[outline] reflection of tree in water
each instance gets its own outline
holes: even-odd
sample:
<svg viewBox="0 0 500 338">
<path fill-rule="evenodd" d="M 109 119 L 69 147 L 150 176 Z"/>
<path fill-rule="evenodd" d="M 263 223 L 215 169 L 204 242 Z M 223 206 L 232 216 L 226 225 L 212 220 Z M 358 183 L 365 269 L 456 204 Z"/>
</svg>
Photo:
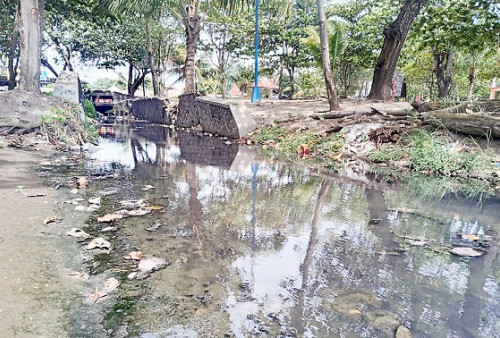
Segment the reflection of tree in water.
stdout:
<svg viewBox="0 0 500 338">
<path fill-rule="evenodd" d="M 211 282 L 212 303 L 200 305 L 195 298 L 184 299 L 165 285 L 165 294 L 154 294 L 158 301 L 143 306 L 173 306 L 161 297 L 174 297 L 178 308 L 205 305 L 211 314 L 227 325 L 220 307 L 230 292 L 241 294 L 239 286 L 242 276 L 233 273 L 231 266 L 238 259 L 249 255 L 255 259 L 280 254 L 292 237 L 305 232 L 309 237 L 301 260 L 288 263 L 302 267 L 298 276 L 302 286 L 290 293 L 296 297 L 283 304 L 281 325 L 295 325 L 300 334 L 337 335 L 352 333 L 379 336 L 385 331 L 376 327 L 372 317 L 390 311 L 399 323 L 407 319 L 412 325 L 412 331 L 417 335 L 446 336 L 451 328 L 458 336 L 477 335 L 482 321 L 481 334 L 492 332 L 498 306 L 485 292 L 490 282 L 498 286 L 498 276 L 492 276 L 492 269 L 498 268 L 497 247 L 492 247 L 484 258 L 471 261 L 441 255 L 423 248 L 409 248 L 407 252 L 396 255 L 403 243 L 393 234 L 430 236 L 440 241 L 450 241 L 450 224 L 444 215 L 444 223 L 432 218 L 386 211 L 403 202 L 398 192 L 386 194 L 366 190 L 348 183 L 330 183 L 296 169 L 282 166 L 262 166 L 259 170 L 255 220 L 251 222 L 252 181 L 251 176 L 210 167 L 178 162 L 175 166 L 166 163 L 166 144 L 155 143 L 154 159 L 137 139 L 131 143 L 137 170 L 133 176 L 157 187 L 146 195 L 152 204 L 163 203 L 165 213 L 157 216 L 164 221 L 164 226 L 154 234 L 154 241 L 146 241 L 144 231 L 135 238 L 149 252 L 167 252 L 169 259 L 180 262 L 157 274 L 158 282 L 167 285 L 178 279 L 175 290 L 195 294 L 204 292 L 201 283 L 205 280 Z M 186 323 L 196 326 L 204 317 L 162 318 L 163 323 Z M 449 284 L 458 279 L 466 281 L 464 290 Z M 350 317 L 347 310 L 360 310 L 364 315 Z M 278 283 L 284 291 L 291 286 L 285 280 Z M 377 224 L 369 224 L 370 219 L 381 219 Z M 440 271 L 429 272 L 430 267 Z M 181 263 L 184 256 L 188 263 Z M 478 215 L 484 219 L 489 215 Z"/>
</svg>

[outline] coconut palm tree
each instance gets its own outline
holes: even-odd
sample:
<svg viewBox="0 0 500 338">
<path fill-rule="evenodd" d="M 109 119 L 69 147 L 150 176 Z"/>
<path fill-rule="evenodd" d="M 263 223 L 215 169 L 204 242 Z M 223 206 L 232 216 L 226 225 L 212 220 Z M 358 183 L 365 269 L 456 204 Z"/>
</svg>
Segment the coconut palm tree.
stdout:
<svg viewBox="0 0 500 338">
<path fill-rule="evenodd" d="M 185 93 L 196 92 L 195 81 L 195 59 L 203 21 L 203 17 L 202 13 L 209 11 L 212 7 L 225 8 L 229 8 L 234 5 L 245 3 L 245 0 L 238 0 L 234 1 L 226 0 L 110 0 L 110 9 L 116 13 L 125 11 L 129 13 L 148 13 L 148 11 L 165 11 L 178 20 L 185 27 L 186 49 L 186 55 L 184 71 L 185 79 Z"/>
</svg>

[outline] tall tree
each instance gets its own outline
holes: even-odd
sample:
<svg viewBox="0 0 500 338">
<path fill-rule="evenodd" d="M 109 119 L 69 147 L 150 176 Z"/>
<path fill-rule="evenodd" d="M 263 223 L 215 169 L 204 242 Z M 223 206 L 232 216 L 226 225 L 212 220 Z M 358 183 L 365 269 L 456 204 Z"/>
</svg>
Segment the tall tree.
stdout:
<svg viewBox="0 0 500 338">
<path fill-rule="evenodd" d="M 21 0 L 20 5 L 20 18 L 17 23 L 18 23 L 19 36 L 21 76 L 20 77 L 20 90 L 33 93 L 40 93 L 41 42 L 41 32 L 43 20 L 44 0 Z"/>
<path fill-rule="evenodd" d="M 202 12 L 208 12 L 212 8 L 230 8 L 235 4 L 240 4 L 244 2 L 243 0 L 234 1 L 224 0 L 125 0 L 109 0 L 111 9 L 117 12 L 127 9 L 140 12 L 142 8 L 146 7 L 151 8 L 154 6 L 158 6 L 166 10 L 172 16 L 183 24 L 185 31 L 185 37 L 186 55 L 184 71 L 185 85 L 185 93 L 196 92 L 195 72 L 196 62 L 196 54 L 202 29 L 203 19 Z"/>
<path fill-rule="evenodd" d="M 335 82 L 332 73 L 330 58 L 329 37 L 326 19 L 325 6 L 325 0 L 316 0 L 318 15 L 319 28 L 320 33 L 321 51 L 324 75 L 327 92 L 328 96 L 329 106 L 330 110 L 340 110 L 340 107 L 336 88 L 335 87 Z"/>
<path fill-rule="evenodd" d="M 439 98 L 449 97 L 453 79 L 453 63 L 458 52 L 467 52 L 473 59 L 479 54 L 489 48 L 496 48 L 500 42 L 500 8 L 497 1 L 491 0 L 434 0 L 431 6 L 427 6 L 421 19 L 417 20 L 414 39 L 420 46 L 431 48 L 434 61 L 434 74 L 436 78 Z M 471 77 L 472 90 L 476 71 L 475 67 L 471 67 L 472 72 Z"/>
<path fill-rule="evenodd" d="M 384 43 L 375 67 L 371 89 L 368 98 L 372 99 L 389 100 L 391 96 L 393 77 L 400 54 L 409 31 L 412 24 L 427 0 L 407 0 L 396 19 L 391 25 L 384 30 Z"/>
</svg>

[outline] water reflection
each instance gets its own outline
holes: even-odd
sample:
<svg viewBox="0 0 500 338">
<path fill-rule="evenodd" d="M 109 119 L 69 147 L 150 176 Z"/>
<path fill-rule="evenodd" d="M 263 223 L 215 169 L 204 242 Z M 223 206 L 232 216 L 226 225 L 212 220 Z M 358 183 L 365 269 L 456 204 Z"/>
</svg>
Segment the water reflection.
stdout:
<svg viewBox="0 0 500 338">
<path fill-rule="evenodd" d="M 147 215 L 143 219 L 123 219 L 119 235 L 126 243 L 122 251 L 134 248 L 169 259 L 173 263 L 166 269 L 155 273 L 147 282 L 149 292 L 136 303 L 137 310 L 126 320 L 145 337 L 178 336 L 298 336 L 309 337 L 392 336 L 400 325 L 408 326 L 416 337 L 496 336 L 500 330 L 500 274 L 497 242 L 499 227 L 498 201 L 493 199 L 480 209 L 474 201 L 447 199 L 432 203 L 418 200 L 407 190 L 371 190 L 347 180 L 312 174 L 306 169 L 261 160 L 246 147 L 186 132 L 175 133 L 166 128 L 116 126 L 112 135 L 91 151 L 87 171 L 104 175 L 115 173 L 125 174 L 121 180 L 97 182 L 95 189 L 108 188 L 113 184 L 120 187 L 119 194 L 107 197 L 111 205 L 120 199 L 145 198 L 152 204 L 164 206 L 163 212 Z M 461 241 L 462 234 L 492 237 L 492 244 L 482 258 L 472 260 L 449 255 L 446 248 Z M 149 184 L 157 188 L 146 192 L 140 189 Z M 160 224 L 154 232 L 146 231 L 153 224 Z"/>
</svg>

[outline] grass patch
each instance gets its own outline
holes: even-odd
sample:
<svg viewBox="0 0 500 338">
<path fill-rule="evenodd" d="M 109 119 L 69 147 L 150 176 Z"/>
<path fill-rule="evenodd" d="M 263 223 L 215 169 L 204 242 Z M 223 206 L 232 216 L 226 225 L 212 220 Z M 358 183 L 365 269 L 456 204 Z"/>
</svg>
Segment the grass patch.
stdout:
<svg viewBox="0 0 500 338">
<path fill-rule="evenodd" d="M 477 144 L 467 145 L 463 142 L 459 143 L 451 143 L 447 137 L 422 129 L 410 133 L 403 137 L 401 142 L 395 146 L 387 145 L 377 150 L 369 155 L 370 160 L 374 162 L 382 162 L 402 160 L 408 160 L 413 171 L 433 173 L 441 177 L 460 176 L 464 177 L 468 174 L 474 171 L 486 169 L 492 166 L 489 158 Z"/>
<path fill-rule="evenodd" d="M 290 133 L 284 128 L 272 126 L 262 128 L 253 138 L 253 141 L 263 145 L 264 152 L 268 155 L 273 155 L 288 160 L 295 160 L 299 159 L 311 163 L 320 163 L 325 166 L 333 169 L 337 167 L 339 161 L 334 159 L 334 155 L 340 152 L 344 145 L 344 139 L 342 134 L 333 134 L 329 136 L 323 136 L 315 134 L 311 132 L 297 133 Z M 302 149 L 308 148 L 308 154 L 304 154 Z"/>
</svg>

